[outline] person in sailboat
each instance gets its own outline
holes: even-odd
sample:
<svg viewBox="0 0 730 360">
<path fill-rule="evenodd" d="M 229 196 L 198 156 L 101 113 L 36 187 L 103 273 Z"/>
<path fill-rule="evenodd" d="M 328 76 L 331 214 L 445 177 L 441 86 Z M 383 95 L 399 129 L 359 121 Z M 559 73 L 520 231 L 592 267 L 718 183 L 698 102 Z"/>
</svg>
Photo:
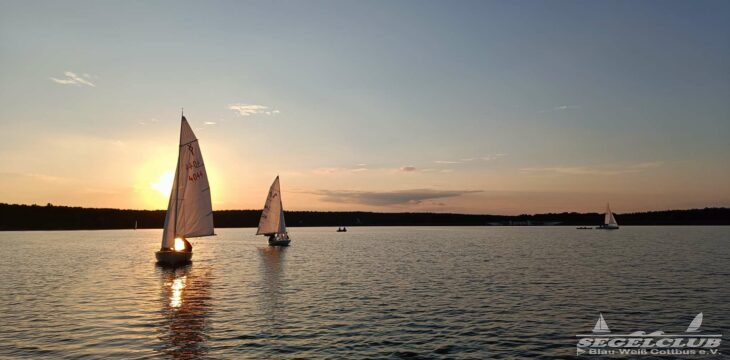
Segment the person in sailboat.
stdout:
<svg viewBox="0 0 730 360">
<path fill-rule="evenodd" d="M 164 247 L 160 249 L 163 251 L 171 251 L 184 252 L 191 253 L 193 248 L 192 244 L 186 239 L 184 238 L 176 238 L 173 247 Z"/>
</svg>

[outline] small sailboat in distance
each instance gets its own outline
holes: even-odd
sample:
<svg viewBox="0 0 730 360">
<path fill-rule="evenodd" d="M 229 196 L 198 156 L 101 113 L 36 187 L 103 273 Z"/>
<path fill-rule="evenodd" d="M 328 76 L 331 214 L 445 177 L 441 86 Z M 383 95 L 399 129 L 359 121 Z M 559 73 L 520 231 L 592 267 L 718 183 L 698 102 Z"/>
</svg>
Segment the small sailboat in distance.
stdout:
<svg viewBox="0 0 730 360">
<path fill-rule="evenodd" d="M 604 220 L 604 224 L 598 227 L 598 229 L 602 229 L 611 230 L 619 229 L 619 227 L 615 218 L 613 214 L 610 209 L 609 204 L 607 203 L 605 215 Z"/>
<path fill-rule="evenodd" d="M 182 116 L 177 166 L 163 229 L 161 249 L 155 253 L 158 263 L 173 266 L 190 262 L 193 254 L 191 245 L 188 238 L 214 235 L 213 216 L 209 183 L 198 141 L 184 116 Z"/>
<path fill-rule="evenodd" d="M 291 241 L 287 233 L 281 196 L 279 176 L 277 176 L 270 188 L 261 216 L 257 232 L 257 235 L 265 235 L 269 237 L 268 242 L 270 246 L 288 246 Z"/>
</svg>

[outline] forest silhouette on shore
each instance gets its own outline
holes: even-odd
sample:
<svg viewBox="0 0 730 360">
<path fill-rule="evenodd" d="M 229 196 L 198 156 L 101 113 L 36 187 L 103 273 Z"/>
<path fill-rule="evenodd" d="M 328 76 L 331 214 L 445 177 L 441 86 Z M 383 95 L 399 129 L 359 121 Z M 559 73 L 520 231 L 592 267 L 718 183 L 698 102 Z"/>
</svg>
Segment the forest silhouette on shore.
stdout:
<svg viewBox="0 0 730 360">
<path fill-rule="evenodd" d="M 294 227 L 341 226 L 497 226 L 552 225 L 593 226 L 603 223 L 603 213 L 580 213 L 572 212 L 509 216 L 503 215 L 485 215 L 438 213 L 388 213 L 355 211 L 347 212 L 299 211 L 285 211 L 287 224 Z M 55 206 L 51 204 L 43 205 L 0 204 L 0 230 L 86 230 L 109 229 L 133 229 L 136 222 L 137 228 L 161 228 L 165 218 L 165 210 L 135 210 Z M 656 211 L 619 214 L 615 214 L 620 225 L 730 225 L 730 208 L 705 208 L 701 209 Z M 214 212 L 215 227 L 222 228 L 256 227 L 262 210 L 220 210 Z"/>
</svg>

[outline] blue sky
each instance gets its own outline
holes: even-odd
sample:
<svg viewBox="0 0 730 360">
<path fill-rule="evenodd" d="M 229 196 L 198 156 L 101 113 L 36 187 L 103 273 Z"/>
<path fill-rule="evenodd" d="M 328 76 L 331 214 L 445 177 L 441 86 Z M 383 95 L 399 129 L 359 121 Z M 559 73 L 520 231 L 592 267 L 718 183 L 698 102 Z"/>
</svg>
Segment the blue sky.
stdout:
<svg viewBox="0 0 730 360">
<path fill-rule="evenodd" d="M 196 130 L 208 164 L 216 209 L 260 208 L 272 178 L 279 172 L 288 209 L 305 209 L 511 213 L 574 210 L 600 210 L 608 200 L 617 212 L 665 208 L 730 205 L 730 44 L 730 4 L 724 1 L 426 1 L 44 2 L 1 1 L 0 21 L 0 130 L 4 135 L 0 155 L 5 167 L 0 185 L 9 190 L 0 201 L 159 209 L 166 205 L 164 177 L 174 166 L 180 107 Z"/>
</svg>

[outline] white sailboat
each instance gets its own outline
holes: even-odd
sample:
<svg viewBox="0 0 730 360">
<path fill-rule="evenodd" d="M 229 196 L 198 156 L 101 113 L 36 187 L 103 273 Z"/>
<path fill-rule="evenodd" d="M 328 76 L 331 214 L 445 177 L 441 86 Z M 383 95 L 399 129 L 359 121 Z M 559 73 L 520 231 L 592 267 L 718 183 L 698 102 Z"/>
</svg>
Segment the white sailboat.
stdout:
<svg viewBox="0 0 730 360">
<path fill-rule="evenodd" d="M 612 230 L 619 229 L 619 227 L 615 218 L 613 214 L 610 209 L 609 204 L 607 203 L 605 215 L 604 220 L 604 224 L 598 227 L 600 229 Z"/>
<path fill-rule="evenodd" d="M 287 233 L 281 196 L 280 187 L 279 176 L 277 176 L 270 188 L 262 213 L 257 231 L 257 235 L 265 235 L 269 237 L 268 241 L 270 246 L 288 246 L 291 241 Z"/>
<path fill-rule="evenodd" d="M 161 249 L 155 253 L 158 263 L 166 265 L 176 265 L 190 262 L 192 255 L 192 246 L 187 239 L 195 237 L 214 235 L 213 217 L 209 184 L 203 160 L 198 141 L 184 116 L 181 120 L 181 127 L 177 167 L 171 192 L 164 225 Z"/>
</svg>

